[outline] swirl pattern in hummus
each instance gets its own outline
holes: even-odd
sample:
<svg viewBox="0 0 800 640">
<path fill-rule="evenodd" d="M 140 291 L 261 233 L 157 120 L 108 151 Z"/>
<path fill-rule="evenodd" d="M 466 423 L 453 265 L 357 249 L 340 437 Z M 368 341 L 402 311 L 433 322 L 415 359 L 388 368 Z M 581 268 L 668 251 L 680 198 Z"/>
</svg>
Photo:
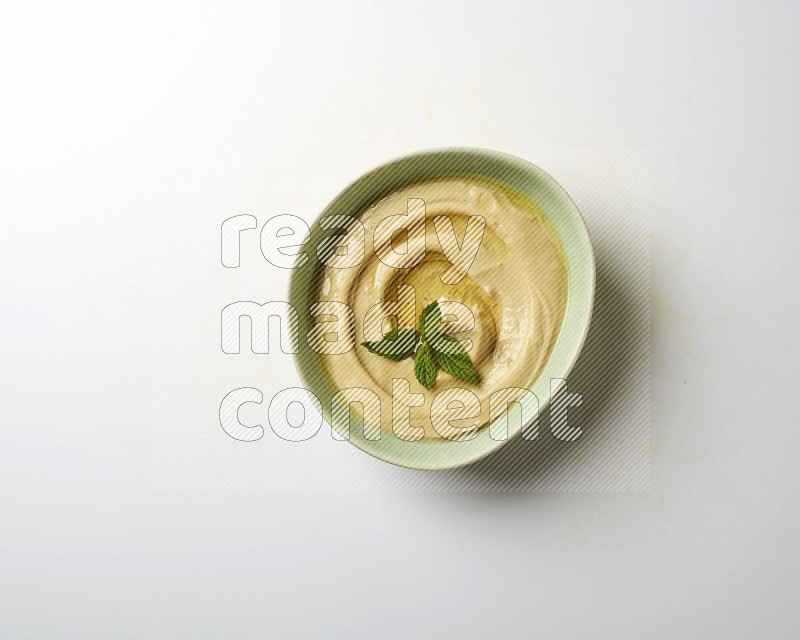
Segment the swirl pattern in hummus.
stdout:
<svg viewBox="0 0 800 640">
<path fill-rule="evenodd" d="M 409 185 L 374 204 L 358 216 L 365 230 L 366 248 L 363 262 L 350 268 L 323 267 L 318 295 L 319 303 L 334 301 L 348 304 L 355 314 L 355 349 L 324 358 L 328 374 L 337 389 L 360 387 L 376 392 L 380 400 L 381 433 L 391 436 L 393 421 L 392 401 L 405 403 L 399 409 L 408 415 L 411 428 L 428 439 L 470 437 L 490 421 L 490 396 L 507 388 L 509 392 L 495 395 L 506 403 L 519 395 L 515 390 L 530 388 L 546 362 L 557 337 L 566 306 L 567 282 L 560 246 L 548 224 L 534 204 L 503 187 L 480 179 L 452 178 Z M 360 342 L 381 338 L 374 334 L 375 325 L 385 332 L 398 325 L 413 327 L 421 308 L 437 299 L 444 315 L 442 328 L 462 341 L 480 377 L 476 385 L 458 381 L 440 370 L 431 389 L 427 390 L 414 379 L 412 360 L 394 362 L 369 353 Z M 474 260 L 463 277 L 441 277 L 452 265 L 442 247 L 454 235 L 463 248 L 470 217 L 483 217 L 485 226 Z M 436 395 L 451 387 L 463 387 L 477 395 L 481 414 L 460 420 L 430 414 Z M 380 322 L 392 305 L 375 306 L 382 301 L 400 301 L 393 309 L 399 313 Z M 425 226 L 416 235 L 408 224 Z M 389 253 L 394 260 L 391 266 L 381 259 Z M 395 434 L 404 438 L 402 431 L 395 422 Z M 365 325 L 373 328 L 373 335 L 365 335 Z M 425 239 L 413 244 L 412 236 Z"/>
</svg>

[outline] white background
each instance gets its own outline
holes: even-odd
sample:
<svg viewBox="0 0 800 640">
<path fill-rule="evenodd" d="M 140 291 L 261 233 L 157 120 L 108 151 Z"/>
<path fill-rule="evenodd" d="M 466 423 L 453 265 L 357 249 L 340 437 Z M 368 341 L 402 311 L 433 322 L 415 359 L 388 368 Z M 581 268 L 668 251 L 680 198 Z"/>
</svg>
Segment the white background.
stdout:
<svg viewBox="0 0 800 640">
<path fill-rule="evenodd" d="M 11 638 L 306 638 L 311 637 L 790 638 L 798 636 L 798 444 L 793 402 L 798 386 L 797 222 L 800 167 L 800 49 L 796 35 L 800 11 L 789 3 L 486 3 L 480 6 L 430 2 L 389 7 L 240 4 L 4 4 L 0 18 L 0 214 L 2 218 L 3 439 L 0 448 L 0 636 Z M 287 212 L 311 218 L 348 182 L 381 161 L 417 148 L 464 144 L 499 149 L 536 161 L 540 149 L 634 148 L 647 150 L 650 167 L 652 274 L 652 466 L 649 492 L 633 494 L 364 492 L 152 491 L 153 427 L 152 405 L 153 368 L 175 335 L 160 332 L 158 318 L 172 305 L 171 291 L 203 293 L 202 272 L 222 219 L 238 213 Z M 176 395 L 173 406 L 192 412 L 193 399 Z"/>
</svg>

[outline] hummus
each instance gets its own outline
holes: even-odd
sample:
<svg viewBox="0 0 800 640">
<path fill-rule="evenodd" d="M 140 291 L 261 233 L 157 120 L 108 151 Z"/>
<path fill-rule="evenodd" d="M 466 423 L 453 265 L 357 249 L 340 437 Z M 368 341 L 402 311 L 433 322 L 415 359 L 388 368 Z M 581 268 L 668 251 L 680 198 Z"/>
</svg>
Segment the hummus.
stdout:
<svg viewBox="0 0 800 640">
<path fill-rule="evenodd" d="M 323 266 L 317 298 L 322 309 L 329 302 L 345 303 L 354 311 L 354 349 L 324 358 L 328 375 L 337 389 L 360 388 L 374 391 L 380 400 L 381 436 L 395 435 L 407 440 L 474 437 L 477 430 L 490 422 L 490 399 L 493 393 L 506 389 L 503 406 L 531 387 L 545 364 L 556 339 L 564 315 L 567 296 L 567 281 L 559 243 L 536 205 L 503 186 L 476 178 L 454 178 L 411 184 L 374 204 L 357 217 L 361 224 L 349 228 L 338 243 L 340 248 L 358 233 L 365 237 L 365 250 L 359 264 L 342 268 Z M 442 314 L 442 329 L 462 342 L 479 376 L 474 385 L 455 379 L 439 369 L 432 387 L 426 390 L 415 378 L 413 358 L 396 362 L 371 353 L 360 344 L 366 340 L 376 340 L 393 328 L 415 327 L 420 311 L 431 301 L 438 301 Z M 436 396 L 453 387 L 465 388 L 477 397 L 477 404 L 446 393 Z M 460 247 L 463 252 L 458 265 L 450 258 Z M 361 411 L 359 403 L 350 406 Z M 497 418 L 493 405 L 491 418 Z"/>
</svg>

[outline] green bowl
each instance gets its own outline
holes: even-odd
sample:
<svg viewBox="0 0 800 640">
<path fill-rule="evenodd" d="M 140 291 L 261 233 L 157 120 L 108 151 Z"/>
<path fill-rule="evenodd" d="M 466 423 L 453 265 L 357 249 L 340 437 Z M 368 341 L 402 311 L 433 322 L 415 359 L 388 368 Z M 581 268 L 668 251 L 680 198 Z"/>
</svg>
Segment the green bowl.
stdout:
<svg viewBox="0 0 800 640">
<path fill-rule="evenodd" d="M 474 148 L 454 147 L 421 151 L 391 161 L 365 174 L 343 190 L 323 211 L 312 226 L 309 246 L 314 247 L 327 235 L 317 223 L 321 217 L 336 215 L 357 216 L 378 200 L 411 183 L 441 178 L 470 177 L 485 178 L 506 185 L 534 202 L 548 220 L 560 241 L 567 274 L 567 302 L 562 325 L 548 360 L 530 389 L 538 399 L 540 415 L 551 399 L 551 379 L 565 379 L 571 370 L 583 345 L 590 324 L 595 288 L 595 263 L 590 237 L 580 212 L 565 190 L 550 176 L 538 167 L 522 159 L 500 152 Z M 469 464 L 488 455 L 519 435 L 521 431 L 510 426 L 507 440 L 491 439 L 489 425 L 480 429 L 475 439 L 463 441 L 446 440 L 407 442 L 385 432 L 378 441 L 367 439 L 368 425 L 363 429 L 350 429 L 349 441 L 364 451 L 382 460 L 408 468 L 431 470 L 449 469 Z M 314 393 L 321 402 L 325 419 L 331 424 L 331 398 L 338 390 L 325 373 L 324 356 L 316 353 L 301 339 L 300 350 L 295 359 L 297 368 L 306 389 Z M 315 303 L 321 266 L 310 251 L 307 265 L 294 269 L 290 280 L 289 301 L 300 315 L 300 336 L 306 335 L 312 321 L 307 310 Z"/>
</svg>

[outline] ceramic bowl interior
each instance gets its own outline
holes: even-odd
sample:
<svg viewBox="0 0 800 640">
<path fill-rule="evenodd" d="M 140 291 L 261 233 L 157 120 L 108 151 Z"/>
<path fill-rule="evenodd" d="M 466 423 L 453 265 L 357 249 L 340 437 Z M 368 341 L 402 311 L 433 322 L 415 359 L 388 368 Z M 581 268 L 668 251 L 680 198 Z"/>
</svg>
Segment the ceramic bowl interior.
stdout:
<svg viewBox="0 0 800 640">
<path fill-rule="evenodd" d="M 309 259 L 305 266 L 293 270 L 290 282 L 289 301 L 300 314 L 300 336 L 306 335 L 312 321 L 308 311 L 315 302 L 322 265 L 317 261 L 313 248 L 331 231 L 323 231 L 318 224 L 319 218 L 335 215 L 356 216 L 380 199 L 411 183 L 449 177 L 482 177 L 506 185 L 535 203 L 550 223 L 561 244 L 567 275 L 567 305 L 560 330 L 548 360 L 531 388 L 538 402 L 540 415 L 551 399 L 550 379 L 565 379 L 573 366 L 583 345 L 590 322 L 595 288 L 595 266 L 591 242 L 584 222 L 576 206 L 566 192 L 552 177 L 531 163 L 505 153 L 473 148 L 443 148 L 419 152 L 393 160 L 369 172 L 344 189 L 328 206 L 311 226 Z M 407 442 L 385 433 L 377 440 L 367 439 L 368 429 L 350 429 L 349 439 L 351 443 L 377 458 L 406 467 L 431 470 L 453 468 L 471 463 L 491 453 L 520 433 L 518 421 L 515 429 L 512 423 L 506 440 L 492 440 L 489 426 L 482 428 L 474 439 L 466 441 L 435 441 Z M 320 399 L 326 421 L 331 422 L 331 398 L 338 390 L 325 374 L 324 356 L 316 353 L 301 339 L 296 364 L 305 387 Z M 547 426 L 540 420 L 539 431 Z"/>
</svg>

